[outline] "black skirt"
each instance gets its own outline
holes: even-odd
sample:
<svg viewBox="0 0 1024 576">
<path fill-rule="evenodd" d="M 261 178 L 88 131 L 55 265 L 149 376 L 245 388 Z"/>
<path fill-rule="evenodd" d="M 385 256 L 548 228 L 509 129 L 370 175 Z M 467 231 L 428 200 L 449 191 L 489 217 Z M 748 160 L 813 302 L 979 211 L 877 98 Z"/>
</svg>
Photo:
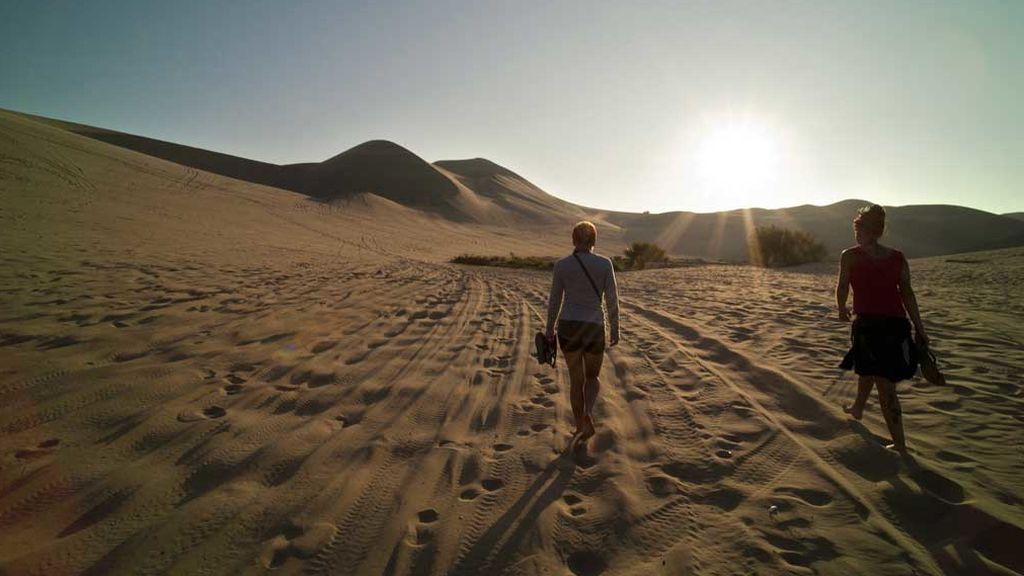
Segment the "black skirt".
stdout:
<svg viewBox="0 0 1024 576">
<path fill-rule="evenodd" d="M 557 329 L 559 345 L 564 352 L 574 352 L 582 349 L 585 353 L 602 353 L 605 348 L 605 333 L 603 324 L 597 324 L 589 322 L 566 320 L 559 320 Z"/>
<path fill-rule="evenodd" d="M 911 327 L 909 321 L 904 317 L 873 315 L 859 315 L 854 321 L 851 328 L 851 347 L 839 367 L 845 370 L 853 368 L 856 374 L 866 376 L 879 376 L 895 382 L 911 378 L 916 373 L 918 365 L 917 349 L 911 337 Z"/>
</svg>

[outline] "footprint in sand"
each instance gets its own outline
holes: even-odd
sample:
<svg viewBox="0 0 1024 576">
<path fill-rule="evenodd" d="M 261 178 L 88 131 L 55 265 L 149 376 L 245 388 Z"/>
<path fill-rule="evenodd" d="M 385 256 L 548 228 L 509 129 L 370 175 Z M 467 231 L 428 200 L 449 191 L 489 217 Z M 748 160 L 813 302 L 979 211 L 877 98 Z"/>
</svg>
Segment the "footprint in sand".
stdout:
<svg viewBox="0 0 1024 576">
<path fill-rule="evenodd" d="M 493 492 L 499 490 L 504 487 L 504 483 L 502 480 L 495 478 L 488 478 L 481 482 L 482 487 L 489 492 Z"/>
<path fill-rule="evenodd" d="M 417 513 L 418 520 L 422 523 L 429 524 L 435 522 L 439 519 L 439 513 L 435 509 L 429 508 L 421 511 Z"/>
<path fill-rule="evenodd" d="M 675 480 L 665 475 L 658 474 L 647 478 L 645 482 L 647 490 L 652 494 L 656 496 L 663 497 L 670 496 L 679 493 L 680 489 Z"/>
<path fill-rule="evenodd" d="M 775 493 L 790 495 L 803 502 L 812 506 L 819 507 L 824 507 L 830 505 L 834 498 L 828 493 L 821 490 L 810 488 L 801 488 L 795 487 L 783 486 L 775 489 Z"/>
<path fill-rule="evenodd" d="M 974 462 L 974 460 L 966 456 L 954 452 L 943 450 L 941 450 L 934 455 L 938 459 L 946 462 L 959 463 L 969 463 Z"/>
<path fill-rule="evenodd" d="M 601 574 L 607 570 L 607 562 L 598 552 L 585 550 L 571 553 L 566 559 L 567 566 L 572 573 L 577 576 L 587 576 Z"/>
<path fill-rule="evenodd" d="M 41 442 L 34 447 L 17 450 L 15 453 L 15 458 L 23 460 L 28 460 L 44 456 L 49 453 L 60 444 L 60 440 L 56 438 L 51 438 Z"/>
<path fill-rule="evenodd" d="M 632 402 L 632 401 L 645 399 L 649 396 L 647 394 L 635 388 L 630 388 L 624 392 L 623 396 L 627 402 Z"/>
<path fill-rule="evenodd" d="M 317 354 L 324 352 L 333 348 L 337 345 L 337 341 L 320 341 L 314 345 L 311 349 L 312 353 Z"/>
<path fill-rule="evenodd" d="M 217 405 L 213 405 L 203 409 L 202 411 L 192 411 L 180 413 L 177 417 L 177 420 L 181 422 L 193 422 L 206 419 L 215 419 L 223 417 L 227 413 L 225 409 Z"/>
<path fill-rule="evenodd" d="M 476 499 L 481 494 L 480 490 L 474 487 L 463 490 L 459 495 L 459 499 L 463 501 L 471 501 Z"/>
<path fill-rule="evenodd" d="M 502 443 L 498 443 L 493 446 L 493 449 L 497 452 L 505 452 L 512 449 L 514 447 L 510 444 Z"/>
<path fill-rule="evenodd" d="M 204 409 L 202 413 L 205 417 L 211 419 L 220 418 L 226 415 L 226 410 L 219 406 L 214 405 Z"/>
<path fill-rule="evenodd" d="M 233 395 L 238 393 L 242 391 L 243 387 L 239 384 L 227 384 L 222 389 L 225 395 Z"/>
<path fill-rule="evenodd" d="M 702 504 L 708 504 L 727 511 L 734 510 L 743 500 L 743 492 L 729 488 L 722 488 L 718 490 L 714 490 L 693 499 Z"/>
<path fill-rule="evenodd" d="M 369 351 L 365 351 L 363 352 L 357 353 L 351 356 L 344 361 L 345 365 L 352 365 L 357 364 L 362 362 L 366 359 L 369 354 Z"/>
<path fill-rule="evenodd" d="M 266 544 L 260 558 L 265 568 L 279 568 L 291 558 L 307 559 L 312 557 L 332 540 L 336 532 L 335 526 L 327 523 L 317 523 L 310 526 L 305 530 L 293 524 L 284 527 L 281 532 Z"/>
<path fill-rule="evenodd" d="M 935 401 L 926 403 L 930 406 L 934 408 L 942 411 L 953 412 L 959 409 L 962 405 L 961 401 L 959 399 L 951 401 Z"/>
</svg>

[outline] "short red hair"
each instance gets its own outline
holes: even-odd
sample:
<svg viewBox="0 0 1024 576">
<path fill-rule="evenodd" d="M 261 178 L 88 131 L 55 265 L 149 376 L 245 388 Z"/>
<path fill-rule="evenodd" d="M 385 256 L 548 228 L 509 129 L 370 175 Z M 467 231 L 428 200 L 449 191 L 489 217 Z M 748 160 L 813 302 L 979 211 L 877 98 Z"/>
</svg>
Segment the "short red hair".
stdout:
<svg viewBox="0 0 1024 576">
<path fill-rule="evenodd" d="M 592 248 L 596 243 L 597 230 L 595 225 L 588 221 L 582 221 L 575 224 L 572 233 L 573 242 L 576 247 L 587 248 Z"/>
</svg>

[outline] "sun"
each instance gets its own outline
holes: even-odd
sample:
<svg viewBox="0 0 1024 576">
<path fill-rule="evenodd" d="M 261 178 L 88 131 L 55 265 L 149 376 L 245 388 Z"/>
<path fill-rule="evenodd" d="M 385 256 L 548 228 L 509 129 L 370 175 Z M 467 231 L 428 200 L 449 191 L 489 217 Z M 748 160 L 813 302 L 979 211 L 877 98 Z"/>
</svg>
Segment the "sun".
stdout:
<svg viewBox="0 0 1024 576">
<path fill-rule="evenodd" d="M 696 164 L 701 187 L 704 192 L 724 204 L 755 201 L 758 195 L 766 193 L 778 178 L 781 159 L 781 148 L 779 140 L 768 125 L 752 119 L 730 120 L 711 126 L 700 141 L 697 151 Z"/>
</svg>

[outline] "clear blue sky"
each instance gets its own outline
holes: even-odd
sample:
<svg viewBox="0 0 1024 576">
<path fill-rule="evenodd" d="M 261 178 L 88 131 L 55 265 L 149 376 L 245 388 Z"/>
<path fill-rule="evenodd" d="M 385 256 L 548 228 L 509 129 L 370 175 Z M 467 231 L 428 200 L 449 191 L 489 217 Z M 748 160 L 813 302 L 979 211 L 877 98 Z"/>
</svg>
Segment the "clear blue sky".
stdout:
<svg viewBox="0 0 1024 576">
<path fill-rule="evenodd" d="M 385 138 L 400 143 L 429 161 L 484 156 L 516 171 L 557 196 L 589 206 L 635 211 L 710 210 L 748 206 L 775 207 L 859 197 L 887 204 L 953 203 L 1001 213 L 1024 209 L 1024 2 L 691 2 L 425 1 L 412 2 L 224 1 L 142 2 L 13 0 L 0 6 L 0 107 L 90 124 L 276 163 L 319 161 L 368 139 Z"/>
</svg>

